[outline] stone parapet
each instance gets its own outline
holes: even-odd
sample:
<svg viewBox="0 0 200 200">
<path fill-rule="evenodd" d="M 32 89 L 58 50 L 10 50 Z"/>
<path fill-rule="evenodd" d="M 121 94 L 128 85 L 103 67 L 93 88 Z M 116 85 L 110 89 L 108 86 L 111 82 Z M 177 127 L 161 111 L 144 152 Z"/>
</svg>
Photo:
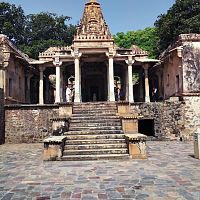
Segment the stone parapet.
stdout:
<svg viewBox="0 0 200 200">
<path fill-rule="evenodd" d="M 135 115 L 142 116 L 141 119 L 150 119 L 154 120 L 154 127 L 155 137 L 159 139 L 169 140 L 178 139 L 181 137 L 183 129 L 184 129 L 184 102 L 176 101 L 175 102 L 169 101 L 164 101 L 166 102 L 138 103 L 132 103 L 130 107 L 130 112 Z"/>
<path fill-rule="evenodd" d="M 44 141 L 44 145 L 43 160 L 46 161 L 52 161 L 61 160 L 61 159 L 63 155 L 64 148 L 65 146 L 66 136 L 53 136 L 46 138 Z"/>
<path fill-rule="evenodd" d="M 52 133 L 52 123 L 50 119 L 55 117 L 59 117 L 59 106 L 57 105 L 43 105 L 45 106 L 37 105 L 12 105 L 8 106 L 5 106 L 5 116 L 6 120 L 5 125 L 5 142 L 8 143 L 30 143 L 43 142 L 43 139 L 48 136 L 51 131 Z"/>
<path fill-rule="evenodd" d="M 139 133 L 131 133 L 133 134 L 129 133 L 131 134 L 126 134 L 127 141 L 129 150 L 129 154 L 132 159 L 145 159 L 147 158 L 146 145 L 147 136 L 144 135 Z"/>
</svg>

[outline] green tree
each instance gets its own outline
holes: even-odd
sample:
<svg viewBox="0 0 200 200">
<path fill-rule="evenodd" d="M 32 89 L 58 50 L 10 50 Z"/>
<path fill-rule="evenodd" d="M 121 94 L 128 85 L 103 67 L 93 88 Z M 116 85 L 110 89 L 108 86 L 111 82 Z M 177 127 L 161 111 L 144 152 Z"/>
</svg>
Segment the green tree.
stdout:
<svg viewBox="0 0 200 200">
<path fill-rule="evenodd" d="M 71 18 L 67 16 L 57 16 L 56 14 L 52 13 L 48 13 L 41 12 L 43 13 L 36 14 L 32 14 L 27 16 L 25 34 L 26 41 L 27 42 L 22 45 L 20 45 L 20 47 L 25 53 L 34 58 L 37 58 L 38 54 L 46 49 L 51 46 L 59 46 L 70 45 L 72 44 L 73 36 L 75 32 L 75 28 L 76 27 L 71 24 L 68 25 L 67 23 Z"/>
<path fill-rule="evenodd" d="M 45 50 L 51 46 L 58 46 L 71 45 L 73 38 L 76 29 L 74 25 L 68 23 L 71 17 L 63 15 L 59 16 L 53 13 L 46 13 L 42 12 L 38 14 L 32 14 L 25 17 L 24 12 L 21 6 L 17 7 L 13 4 L 2 2 L 0 5 L 0 33 L 8 36 L 10 40 L 12 40 L 22 51 L 30 56 L 30 57 L 37 58 L 40 52 Z"/>
<path fill-rule="evenodd" d="M 178 35 L 185 33 L 200 33 L 200 1 L 198 0 L 176 0 L 175 4 L 170 8 L 166 14 L 164 14 L 160 15 L 155 23 L 156 31 L 159 38 L 158 47 L 158 53 L 160 53 L 168 47 L 173 41 L 177 39 Z"/>
<path fill-rule="evenodd" d="M 18 7 L 17 7 L 13 4 L 3 2 L 1 3 L 0 4 L 0 33 L 3 34 L 7 35 L 16 45 L 24 43 L 25 38 L 24 37 L 24 33 L 26 18 L 23 10 L 20 6 Z"/>
<path fill-rule="evenodd" d="M 154 58 L 156 57 L 156 47 L 158 39 L 158 38 L 156 35 L 156 31 L 155 27 L 148 27 L 143 30 L 131 31 L 129 31 L 126 33 L 121 32 L 116 34 L 114 37 L 115 43 L 120 47 L 126 48 L 130 48 L 132 45 L 136 45 L 138 46 L 149 53 L 149 57 Z"/>
</svg>

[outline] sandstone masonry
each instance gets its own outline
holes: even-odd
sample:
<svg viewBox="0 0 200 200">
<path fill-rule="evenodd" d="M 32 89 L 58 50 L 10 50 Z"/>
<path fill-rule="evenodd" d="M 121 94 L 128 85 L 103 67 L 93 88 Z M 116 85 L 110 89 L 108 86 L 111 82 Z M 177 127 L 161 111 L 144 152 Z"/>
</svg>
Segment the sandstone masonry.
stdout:
<svg viewBox="0 0 200 200">
<path fill-rule="evenodd" d="M 3 91 L 4 90 L 0 89 L 0 144 L 3 144 L 5 139 L 5 122 L 4 107 L 4 98 Z"/>
<path fill-rule="evenodd" d="M 59 106 L 55 105 L 55 106 L 50 105 L 48 106 L 38 106 L 30 105 L 28 106 L 6 106 L 5 113 L 6 120 L 5 127 L 5 131 L 6 133 L 5 138 L 5 142 L 8 143 L 31 143 L 42 142 L 43 140 L 51 131 L 52 124 L 50 119 L 54 117 L 58 117 L 59 115 Z"/>
<path fill-rule="evenodd" d="M 150 119 L 154 120 L 154 124 L 155 136 L 159 139 L 173 139 L 181 137 L 182 131 L 184 128 L 184 104 L 183 102 L 175 101 L 167 101 L 163 102 L 145 103 L 137 103 L 131 104 L 131 113 L 132 113 L 141 117 L 141 119 Z"/>
</svg>

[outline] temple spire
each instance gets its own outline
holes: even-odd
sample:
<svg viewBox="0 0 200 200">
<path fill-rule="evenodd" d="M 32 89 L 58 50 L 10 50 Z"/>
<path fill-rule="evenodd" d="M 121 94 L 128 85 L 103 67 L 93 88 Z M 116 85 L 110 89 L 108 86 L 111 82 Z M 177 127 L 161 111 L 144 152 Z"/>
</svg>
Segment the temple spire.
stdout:
<svg viewBox="0 0 200 200">
<path fill-rule="evenodd" d="M 85 5 L 83 16 L 78 27 L 77 28 L 77 37 L 80 38 L 94 38 L 112 39 L 112 35 L 111 35 L 108 27 L 104 19 L 100 4 L 96 1 L 98 0 L 88 0 L 86 4 Z"/>
</svg>

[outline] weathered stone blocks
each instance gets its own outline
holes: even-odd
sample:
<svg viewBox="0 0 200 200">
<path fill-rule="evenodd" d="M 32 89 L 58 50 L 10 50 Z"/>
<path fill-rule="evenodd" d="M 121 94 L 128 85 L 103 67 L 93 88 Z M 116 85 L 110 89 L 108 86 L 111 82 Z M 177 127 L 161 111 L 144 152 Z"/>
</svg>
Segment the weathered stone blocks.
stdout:
<svg viewBox="0 0 200 200">
<path fill-rule="evenodd" d="M 43 160 L 46 161 L 52 161 L 61 160 L 61 159 L 63 155 L 64 148 L 65 146 L 66 136 L 52 136 L 50 137 L 45 139 L 44 141 L 44 145 Z"/>
<path fill-rule="evenodd" d="M 146 142 L 147 136 L 143 135 L 144 134 L 135 133 L 133 134 L 126 134 L 127 142 L 128 142 L 129 154 L 132 159 L 146 159 L 147 157 L 146 146 Z"/>
<path fill-rule="evenodd" d="M 5 125 L 5 121 L 4 106 L 4 98 L 3 89 L 0 89 L 0 144 L 3 144 L 5 141 L 5 129 L 4 131 Z"/>
</svg>

